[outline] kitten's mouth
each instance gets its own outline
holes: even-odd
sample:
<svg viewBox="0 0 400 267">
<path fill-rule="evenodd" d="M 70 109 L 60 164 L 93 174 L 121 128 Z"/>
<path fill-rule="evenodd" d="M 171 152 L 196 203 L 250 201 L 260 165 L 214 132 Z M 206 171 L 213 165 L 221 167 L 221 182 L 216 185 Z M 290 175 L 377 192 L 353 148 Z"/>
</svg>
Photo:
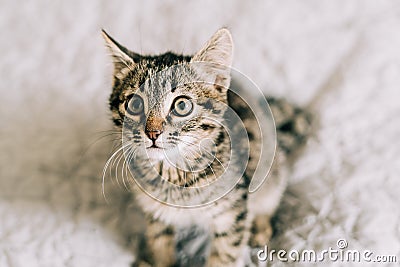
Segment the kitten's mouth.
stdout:
<svg viewBox="0 0 400 267">
<path fill-rule="evenodd" d="M 150 146 L 146 148 L 148 149 L 152 149 L 150 148 L 159 149 L 163 149 L 163 148 L 159 146 L 154 143 Z"/>
<path fill-rule="evenodd" d="M 156 140 L 150 140 L 152 141 L 152 145 L 146 148 L 148 149 L 152 148 L 159 149 L 163 149 L 163 148 L 156 144 Z"/>
<path fill-rule="evenodd" d="M 160 160 L 164 160 L 165 158 L 165 152 L 164 148 L 155 144 L 146 147 L 146 153 L 148 158 L 152 160 L 158 161 Z"/>
</svg>

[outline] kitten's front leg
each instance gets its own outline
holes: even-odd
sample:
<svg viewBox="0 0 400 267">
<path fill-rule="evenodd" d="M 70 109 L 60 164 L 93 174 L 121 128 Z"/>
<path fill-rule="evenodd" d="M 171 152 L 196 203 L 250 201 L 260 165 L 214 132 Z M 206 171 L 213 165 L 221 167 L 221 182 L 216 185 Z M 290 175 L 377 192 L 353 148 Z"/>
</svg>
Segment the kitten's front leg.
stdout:
<svg viewBox="0 0 400 267">
<path fill-rule="evenodd" d="M 246 201 L 244 200 L 227 210 L 225 210 L 214 219 L 214 237 L 212 242 L 211 251 L 207 266 L 213 267 L 226 266 L 234 266 L 242 255 L 243 245 L 247 243 L 248 237 L 247 232 L 247 214 Z"/>
<path fill-rule="evenodd" d="M 149 265 L 147 266 L 165 267 L 174 265 L 176 260 L 175 253 L 175 246 L 174 229 L 170 226 L 169 226 L 158 220 L 148 217 L 147 220 L 147 227 L 145 235 L 147 250 L 143 258 L 139 260 L 143 261 L 136 266 L 146 266 L 145 263 L 146 261 Z"/>
</svg>

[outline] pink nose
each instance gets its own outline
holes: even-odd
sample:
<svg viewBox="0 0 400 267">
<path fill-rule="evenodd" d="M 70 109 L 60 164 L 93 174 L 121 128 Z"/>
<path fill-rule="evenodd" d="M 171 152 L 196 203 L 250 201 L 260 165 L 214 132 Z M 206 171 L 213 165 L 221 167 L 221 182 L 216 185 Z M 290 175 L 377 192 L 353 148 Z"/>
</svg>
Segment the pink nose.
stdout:
<svg viewBox="0 0 400 267">
<path fill-rule="evenodd" d="M 146 134 L 149 138 L 150 139 L 153 141 L 155 141 L 162 133 L 163 132 L 159 130 L 153 131 L 148 131 L 146 130 L 145 132 Z"/>
</svg>

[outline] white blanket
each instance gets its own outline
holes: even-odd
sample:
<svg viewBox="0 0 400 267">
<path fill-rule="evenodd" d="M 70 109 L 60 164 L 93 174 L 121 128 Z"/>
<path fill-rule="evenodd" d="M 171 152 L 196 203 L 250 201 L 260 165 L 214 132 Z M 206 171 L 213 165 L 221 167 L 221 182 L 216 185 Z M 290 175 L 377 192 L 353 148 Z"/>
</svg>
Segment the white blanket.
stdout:
<svg viewBox="0 0 400 267">
<path fill-rule="evenodd" d="M 348 248 L 362 251 L 368 249 L 376 254 L 397 255 L 400 262 L 400 178 L 400 6 L 398 1 L 319 1 L 157 1 L 42 1 L 1 1 L 0 6 L 0 123 L 0 266 L 20 267 L 95 266 L 128 266 L 135 258 L 128 240 L 139 218 L 131 218 L 123 186 L 106 180 L 106 202 L 101 189 L 101 172 L 112 148 L 109 138 L 98 139 L 112 129 L 106 100 L 111 90 L 112 65 L 99 33 L 102 27 L 123 44 L 139 53 L 154 54 L 169 50 L 191 54 L 220 27 L 226 26 L 231 29 L 235 44 L 235 67 L 251 78 L 268 94 L 285 97 L 300 105 L 310 105 L 319 118 L 319 126 L 293 168 L 288 191 L 274 221 L 277 231 L 271 246 L 278 249 L 314 249 L 318 251 L 335 246 L 340 237 L 348 242 Z"/>
</svg>

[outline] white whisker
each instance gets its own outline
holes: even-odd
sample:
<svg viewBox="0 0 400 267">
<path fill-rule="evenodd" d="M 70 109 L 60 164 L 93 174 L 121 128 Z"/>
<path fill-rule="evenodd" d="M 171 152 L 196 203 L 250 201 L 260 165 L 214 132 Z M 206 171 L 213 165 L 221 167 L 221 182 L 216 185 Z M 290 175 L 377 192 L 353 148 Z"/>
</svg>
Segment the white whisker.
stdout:
<svg viewBox="0 0 400 267">
<path fill-rule="evenodd" d="M 214 155 L 206 150 L 203 151 L 205 152 L 209 155 L 213 157 L 221 166 L 224 170 L 225 173 L 226 169 L 225 167 L 219 159 Z M 190 148 L 190 145 L 197 146 L 198 144 L 191 142 L 183 140 L 179 140 L 182 142 L 188 145 L 188 148 Z M 213 172 L 215 176 L 215 172 L 213 170 Z M 209 163 L 208 166 L 210 166 L 210 169 L 211 167 Z"/>
<path fill-rule="evenodd" d="M 114 152 L 111 156 L 107 161 L 104 168 L 103 167 L 102 184 L 102 192 L 103 196 L 107 203 L 109 203 L 109 202 L 106 196 L 105 191 L 105 177 L 107 169 L 110 165 L 110 164 L 114 157 L 124 149 L 130 145 L 131 145 L 129 142 L 128 144 L 124 144 Z"/>
</svg>

